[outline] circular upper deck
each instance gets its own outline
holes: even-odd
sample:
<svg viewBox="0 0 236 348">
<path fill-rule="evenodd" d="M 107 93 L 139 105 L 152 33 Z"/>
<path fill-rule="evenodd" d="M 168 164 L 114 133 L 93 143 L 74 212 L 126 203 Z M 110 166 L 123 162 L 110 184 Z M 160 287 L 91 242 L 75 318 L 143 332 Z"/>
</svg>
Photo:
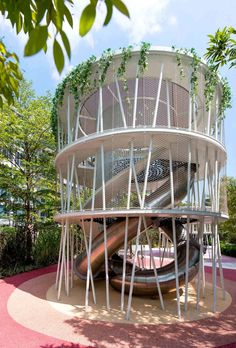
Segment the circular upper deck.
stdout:
<svg viewBox="0 0 236 348">
<path fill-rule="evenodd" d="M 84 145 L 86 149 L 83 153 L 89 152 L 89 157 L 96 153 L 96 144 L 107 139 L 113 134 L 113 146 L 115 141 L 115 134 L 119 140 L 119 146 L 130 137 L 141 136 L 141 132 L 154 133 L 156 139 L 161 139 L 159 147 L 163 147 L 162 133 L 167 142 L 178 143 L 185 136 L 192 141 L 192 152 L 199 150 L 203 160 L 205 148 L 209 147 L 209 152 L 217 151 L 221 166 L 224 166 L 226 159 L 226 152 L 224 146 L 224 133 L 223 124 L 220 113 L 220 107 L 222 95 L 222 85 L 219 77 L 216 79 L 215 93 L 208 94 L 209 82 L 206 78 L 208 69 L 206 64 L 193 54 L 188 53 L 163 47 L 152 47 L 145 51 L 142 47 L 136 50 L 125 49 L 114 54 L 108 51 L 98 60 L 93 59 L 80 65 L 80 69 L 74 70 L 64 82 L 64 91 L 61 100 L 61 105 L 58 110 L 58 141 L 59 153 L 55 162 L 59 164 L 68 153 L 77 153 L 76 157 L 81 157 L 81 153 L 78 148 Z M 181 160 L 181 156 L 176 156 L 176 160 Z"/>
<path fill-rule="evenodd" d="M 209 81 L 207 77 L 208 66 L 194 55 L 164 47 L 153 47 L 146 50 L 140 49 L 134 50 L 126 49 L 115 54 L 108 51 L 98 60 L 93 59 L 81 64 L 79 69 L 73 71 L 63 82 L 58 93 L 60 101 L 57 110 L 58 119 L 55 121 L 58 135 L 58 144 L 59 150 L 85 136 L 103 132 L 133 128 L 159 127 L 184 130 L 204 134 L 224 144 L 224 136 L 221 111 L 222 85 L 218 76 L 214 94 L 209 91 Z"/>
</svg>

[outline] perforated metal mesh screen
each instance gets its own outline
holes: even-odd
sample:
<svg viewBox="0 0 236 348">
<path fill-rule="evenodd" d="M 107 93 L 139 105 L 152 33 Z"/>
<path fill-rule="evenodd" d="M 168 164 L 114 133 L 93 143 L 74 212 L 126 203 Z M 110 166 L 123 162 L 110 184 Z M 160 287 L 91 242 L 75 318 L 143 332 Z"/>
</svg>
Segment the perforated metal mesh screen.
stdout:
<svg viewBox="0 0 236 348">
<path fill-rule="evenodd" d="M 168 116 L 170 120 L 170 127 L 176 128 L 188 128 L 189 96 L 188 91 L 181 86 L 169 81 L 162 81 L 161 84 L 160 98 L 158 108 L 158 117 L 157 115 L 155 126 L 168 126 Z M 137 98 L 137 107 L 135 115 L 135 127 L 146 126 L 152 126 L 157 98 L 157 93 L 160 82 L 159 78 L 139 78 Z M 103 120 L 103 130 L 109 130 L 124 127 L 124 122 L 122 118 L 121 106 L 118 97 L 116 83 L 111 84 L 103 87 L 102 94 Z M 93 95 L 86 100 L 83 104 L 80 111 L 80 124 L 82 132 L 80 134 L 82 137 L 83 133 L 92 134 L 96 132 L 96 122 L 99 112 L 99 91 L 96 91 Z M 126 86 L 122 80 L 118 82 L 126 124 L 129 128 L 133 125 L 135 92 L 135 79 L 129 79 Z"/>
</svg>

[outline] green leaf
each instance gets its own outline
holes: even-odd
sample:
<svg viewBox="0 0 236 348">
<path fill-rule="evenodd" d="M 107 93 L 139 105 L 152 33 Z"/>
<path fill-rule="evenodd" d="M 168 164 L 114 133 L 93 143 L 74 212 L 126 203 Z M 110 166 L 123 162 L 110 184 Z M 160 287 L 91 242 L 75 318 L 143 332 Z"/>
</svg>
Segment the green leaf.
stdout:
<svg viewBox="0 0 236 348">
<path fill-rule="evenodd" d="M 110 21 L 112 16 L 113 10 L 113 8 L 111 0 L 105 0 L 105 3 L 107 8 L 107 12 L 105 20 L 103 25 L 106 26 Z"/>
<path fill-rule="evenodd" d="M 54 59 L 58 72 L 61 73 L 63 69 L 64 65 L 64 55 L 60 45 L 56 39 L 54 39 L 53 50 Z"/>
<path fill-rule="evenodd" d="M 122 13 L 129 18 L 130 18 L 129 12 L 126 6 L 123 2 L 124 1 L 118 0 L 112 0 L 113 5 Z"/>
<path fill-rule="evenodd" d="M 82 37 L 86 35 L 92 27 L 94 23 L 96 16 L 96 8 L 92 3 L 85 7 L 81 15 L 80 20 L 79 28 L 79 32 Z"/>
<path fill-rule="evenodd" d="M 69 59 L 71 58 L 71 50 L 69 41 L 64 31 L 60 31 L 60 34 L 65 48 Z"/>
<path fill-rule="evenodd" d="M 21 14 L 19 14 L 19 18 L 17 23 L 16 24 L 16 31 L 18 35 L 21 30 L 23 25 L 23 22 Z"/>
<path fill-rule="evenodd" d="M 64 10 L 65 16 L 67 20 L 71 27 L 72 29 L 73 27 L 73 20 L 72 16 L 70 12 L 66 6 L 64 6 Z"/>
<path fill-rule="evenodd" d="M 41 26 L 37 27 L 30 32 L 30 35 L 27 43 L 26 44 L 24 51 L 24 55 L 26 56 L 30 56 L 35 54 L 41 50 L 45 45 L 47 40 L 48 34 L 47 26 Z"/>
</svg>

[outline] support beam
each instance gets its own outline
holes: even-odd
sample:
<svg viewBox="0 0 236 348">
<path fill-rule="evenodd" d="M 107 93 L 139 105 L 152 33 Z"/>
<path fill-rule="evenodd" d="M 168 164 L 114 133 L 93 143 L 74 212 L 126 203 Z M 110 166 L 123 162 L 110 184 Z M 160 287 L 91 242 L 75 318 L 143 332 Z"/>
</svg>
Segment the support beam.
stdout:
<svg viewBox="0 0 236 348">
<path fill-rule="evenodd" d="M 188 307 L 188 284 L 189 278 L 188 280 L 189 268 L 189 245 L 190 223 L 190 219 L 188 215 L 187 220 L 187 228 L 186 232 L 187 236 L 186 245 L 186 262 L 185 279 L 185 311 L 187 311 Z"/>
<path fill-rule="evenodd" d="M 119 102 L 121 114 L 123 122 L 124 128 L 127 128 L 126 119 L 124 111 L 123 104 L 121 97 L 119 85 L 118 79 L 116 77 L 115 81 L 118 95 Z"/>
<path fill-rule="evenodd" d="M 159 106 L 160 98 L 161 89 L 162 85 L 163 75 L 164 64 L 162 63 L 161 65 L 159 81 L 158 86 L 157 92 L 156 101 L 154 112 L 153 122 L 152 126 L 155 127 L 156 127 L 157 118 Z"/>
<path fill-rule="evenodd" d="M 178 318 L 181 318 L 180 299 L 179 287 L 178 268 L 177 249 L 176 230 L 175 219 L 176 218 L 172 217 L 173 241 L 174 245 L 175 269 L 176 285 L 177 305 L 177 310 Z M 174 186 L 173 177 L 173 173 L 172 154 L 171 147 L 170 145 L 169 152 L 169 157 L 170 177 L 170 182 L 171 188 L 170 186 L 171 192 L 171 208 L 174 209 Z"/>
<path fill-rule="evenodd" d="M 109 289 L 109 279 L 108 260 L 107 241 L 106 221 L 106 219 L 104 216 L 103 220 L 104 234 L 104 239 L 105 259 L 105 269 L 106 289 L 106 306 L 109 311 L 110 308 Z M 102 142 L 101 147 L 101 158 L 102 178 L 102 193 L 103 211 L 107 210 L 106 209 L 106 200 L 105 181 L 105 173 L 104 154 L 104 146 Z"/>
<path fill-rule="evenodd" d="M 126 266 L 127 254 L 128 234 L 128 225 L 129 219 L 127 214 L 126 219 L 125 231 L 124 246 L 123 265 L 122 276 L 122 280 L 121 299 L 121 309 L 123 312 L 124 308 L 124 298 L 125 286 Z M 132 139 L 130 150 L 130 164 L 129 168 L 128 187 L 127 207 L 127 210 L 131 209 L 130 208 L 131 189 L 132 173 L 133 153 L 133 141 Z"/>
</svg>

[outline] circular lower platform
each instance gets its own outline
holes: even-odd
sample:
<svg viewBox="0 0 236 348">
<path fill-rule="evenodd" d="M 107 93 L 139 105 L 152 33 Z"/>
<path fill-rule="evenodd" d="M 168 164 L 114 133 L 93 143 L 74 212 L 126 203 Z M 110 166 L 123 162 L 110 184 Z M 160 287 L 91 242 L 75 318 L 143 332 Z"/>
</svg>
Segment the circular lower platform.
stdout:
<svg viewBox="0 0 236 348">
<path fill-rule="evenodd" d="M 1 289 L 8 289 L 9 298 L 5 296 L 5 306 L 1 303 L 1 314 L 0 322 L 3 334 L 3 338 L 0 347 L 4 339 L 4 332 L 9 332 L 10 328 L 14 331 L 14 335 L 5 337 L 9 347 L 41 347 L 64 348 L 71 347 L 75 348 L 90 347 L 106 348 L 115 347 L 122 348 L 127 347 L 181 347 L 185 345 L 193 347 L 217 347 L 229 343 L 236 342 L 236 320 L 235 316 L 236 304 L 236 293 L 235 289 L 236 271 L 232 269 L 231 273 L 235 276 L 225 280 L 227 292 L 226 301 L 221 301 L 221 290 L 218 291 L 218 300 L 217 313 L 213 314 L 211 310 L 212 306 L 211 293 L 211 275 L 207 273 L 207 295 L 205 300 L 201 302 L 200 311 L 195 311 L 196 295 L 193 282 L 190 290 L 189 313 L 184 316 L 183 295 L 181 297 L 182 320 L 178 319 L 176 315 L 176 301 L 175 296 L 168 295 L 168 304 L 166 300 L 166 312 L 160 310 L 158 299 L 147 299 L 133 298 L 131 319 L 128 323 L 124 321 L 124 316 L 119 310 L 120 294 L 111 289 L 111 311 L 107 312 L 105 306 L 105 294 L 103 282 L 96 283 L 98 305 L 95 308 L 92 304 L 92 296 L 90 300 L 90 307 L 87 313 L 84 309 L 84 283 L 77 280 L 69 298 L 63 293 L 60 303 L 57 301 L 54 287 L 55 277 L 55 267 L 46 269 L 27 273 L 10 278 L 8 282 L 0 281 Z M 34 342 L 29 340 L 35 335 Z M 24 337 L 27 344 L 22 343 Z M 16 344 L 10 344 L 13 339 Z M 23 332 L 25 337 L 19 336 Z M 0 302 L 4 301 L 3 295 Z M 35 342 L 41 342 L 38 346 Z"/>
<path fill-rule="evenodd" d="M 212 311 L 213 303 L 213 293 L 211 283 L 206 284 L 206 298 L 200 302 L 199 311 L 196 310 L 196 294 L 195 281 L 189 285 L 188 311 L 183 313 L 181 320 L 178 319 L 176 311 L 176 293 L 172 292 L 163 296 L 165 307 L 165 311 L 161 310 L 159 299 L 137 297 L 133 297 L 131 315 L 128 323 L 149 325 L 166 324 L 176 323 L 180 321 L 184 321 L 199 320 L 213 315 Z M 125 313 L 120 311 L 120 293 L 110 287 L 110 302 L 111 308 L 108 312 L 105 305 L 106 300 L 105 295 L 105 281 L 100 281 L 95 283 L 97 304 L 93 304 L 92 294 L 90 294 L 90 305 L 86 311 L 84 306 L 85 298 L 85 282 L 77 280 L 74 287 L 71 291 L 69 298 L 64 292 L 59 303 L 57 300 L 57 292 L 53 284 L 47 291 L 46 297 L 53 309 L 70 316 L 75 316 L 81 319 L 98 320 L 116 323 L 127 323 L 125 319 Z M 222 312 L 231 305 L 231 297 L 229 293 L 226 293 L 226 299 L 221 301 L 222 296 L 220 291 L 218 291 L 218 303 L 217 312 Z M 182 307 L 184 305 L 184 292 L 182 289 L 180 299 Z M 15 294 L 15 302 L 20 294 Z M 128 301 L 128 296 L 125 296 L 126 306 Z"/>
</svg>

